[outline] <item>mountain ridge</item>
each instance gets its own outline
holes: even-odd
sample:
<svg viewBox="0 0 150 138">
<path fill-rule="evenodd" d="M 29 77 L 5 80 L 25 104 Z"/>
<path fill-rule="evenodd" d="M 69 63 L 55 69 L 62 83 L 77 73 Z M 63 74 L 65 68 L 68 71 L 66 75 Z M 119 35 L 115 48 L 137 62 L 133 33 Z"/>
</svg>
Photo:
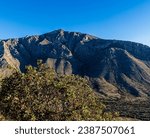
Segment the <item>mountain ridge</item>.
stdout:
<svg viewBox="0 0 150 138">
<path fill-rule="evenodd" d="M 83 34 L 79 32 L 70 32 L 59 29 L 42 35 L 38 35 L 28 36 L 20 38 L 8 39 L 0 41 L 0 74 L 7 75 L 11 72 L 8 66 L 12 67 L 18 70 L 24 71 L 26 65 L 31 65 L 36 66 L 37 59 L 42 59 L 48 66 L 55 69 L 57 73 L 69 75 L 70 74 L 76 74 L 81 76 L 85 76 L 89 79 L 91 83 L 93 88 L 98 92 L 105 95 L 110 96 L 115 96 L 119 97 L 125 94 L 136 97 L 149 97 L 150 95 L 150 47 L 142 44 L 128 41 L 116 40 L 111 40 L 103 39 L 87 34 Z"/>
</svg>

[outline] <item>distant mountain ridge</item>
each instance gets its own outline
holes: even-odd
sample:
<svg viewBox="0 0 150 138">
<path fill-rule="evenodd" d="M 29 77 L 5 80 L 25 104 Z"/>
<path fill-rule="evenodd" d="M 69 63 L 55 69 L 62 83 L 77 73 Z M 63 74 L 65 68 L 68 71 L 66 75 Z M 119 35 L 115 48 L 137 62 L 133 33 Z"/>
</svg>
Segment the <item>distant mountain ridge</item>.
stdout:
<svg viewBox="0 0 150 138">
<path fill-rule="evenodd" d="M 76 74 L 82 76 L 86 76 L 90 81 L 94 89 L 100 93 L 110 96 L 120 97 L 121 95 L 125 95 L 133 97 L 150 97 L 150 47 L 138 43 L 126 41 L 114 40 L 107 40 L 92 36 L 87 34 L 83 34 L 78 32 L 70 32 L 59 29 L 42 35 L 28 36 L 21 38 L 2 40 L 0 42 L 0 73 L 2 76 L 6 76 L 11 73 L 11 67 L 19 70 L 24 71 L 26 65 L 31 65 L 36 66 L 37 59 L 42 59 L 48 66 L 55 69 L 57 73 L 64 74 Z"/>
</svg>

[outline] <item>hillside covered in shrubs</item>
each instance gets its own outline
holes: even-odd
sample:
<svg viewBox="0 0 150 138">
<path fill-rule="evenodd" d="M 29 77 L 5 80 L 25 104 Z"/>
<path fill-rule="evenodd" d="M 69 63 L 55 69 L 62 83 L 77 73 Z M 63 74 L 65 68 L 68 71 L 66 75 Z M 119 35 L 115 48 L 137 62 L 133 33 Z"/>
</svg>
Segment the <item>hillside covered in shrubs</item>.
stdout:
<svg viewBox="0 0 150 138">
<path fill-rule="evenodd" d="M 48 120 L 53 121 L 58 120 L 56 121 L 79 120 L 77 121 L 84 120 L 115 120 L 118 115 L 115 113 L 105 112 L 105 107 L 100 101 L 98 97 L 94 91 L 90 87 L 87 80 L 78 76 L 72 75 L 62 75 L 56 74 L 54 70 L 48 68 L 40 62 L 38 62 L 38 67 L 34 67 L 30 66 L 27 67 L 25 73 L 22 73 L 17 71 L 10 76 L 2 80 L 0 95 L 0 120 L 19 120 L 24 121 L 22 120 L 34 121 L 38 120 L 39 121 L 44 121 Z"/>
</svg>

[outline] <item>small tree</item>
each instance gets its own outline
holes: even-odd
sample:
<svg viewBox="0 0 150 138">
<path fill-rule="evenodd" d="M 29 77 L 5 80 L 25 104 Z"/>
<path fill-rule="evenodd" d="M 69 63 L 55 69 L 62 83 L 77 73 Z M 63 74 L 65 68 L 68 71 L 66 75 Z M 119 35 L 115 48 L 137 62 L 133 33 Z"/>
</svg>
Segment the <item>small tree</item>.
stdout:
<svg viewBox="0 0 150 138">
<path fill-rule="evenodd" d="M 43 64 L 39 63 L 38 68 L 34 68 L 30 66 L 27 67 L 26 73 L 17 72 L 6 78 L 2 82 L 2 89 L 0 93 L 0 102 L 1 114 L 7 118 L 11 120 L 52 120 L 50 121 L 59 120 L 79 120 L 77 121 L 84 120 L 114 120 L 114 115 L 110 113 L 104 113 L 105 106 L 101 103 L 96 95 L 89 86 L 87 80 L 78 76 L 73 75 L 67 76 L 69 75 L 57 75 L 52 69 L 48 68 Z"/>
</svg>

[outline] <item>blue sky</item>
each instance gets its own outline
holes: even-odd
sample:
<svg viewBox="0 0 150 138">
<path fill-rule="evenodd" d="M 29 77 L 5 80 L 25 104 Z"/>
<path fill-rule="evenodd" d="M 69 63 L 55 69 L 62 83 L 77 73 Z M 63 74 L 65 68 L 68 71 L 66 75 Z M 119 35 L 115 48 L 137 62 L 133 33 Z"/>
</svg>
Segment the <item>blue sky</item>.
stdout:
<svg viewBox="0 0 150 138">
<path fill-rule="evenodd" d="M 116 39 L 127 40 L 144 43 L 150 46 L 150 0 L 0 0 L 0 39 L 12 38 L 17 37 L 21 37 L 27 35 L 40 34 L 52 31 L 53 30 L 61 28 L 70 31 L 78 31 L 91 34 L 97 36 L 101 38 L 110 39 Z"/>
</svg>

